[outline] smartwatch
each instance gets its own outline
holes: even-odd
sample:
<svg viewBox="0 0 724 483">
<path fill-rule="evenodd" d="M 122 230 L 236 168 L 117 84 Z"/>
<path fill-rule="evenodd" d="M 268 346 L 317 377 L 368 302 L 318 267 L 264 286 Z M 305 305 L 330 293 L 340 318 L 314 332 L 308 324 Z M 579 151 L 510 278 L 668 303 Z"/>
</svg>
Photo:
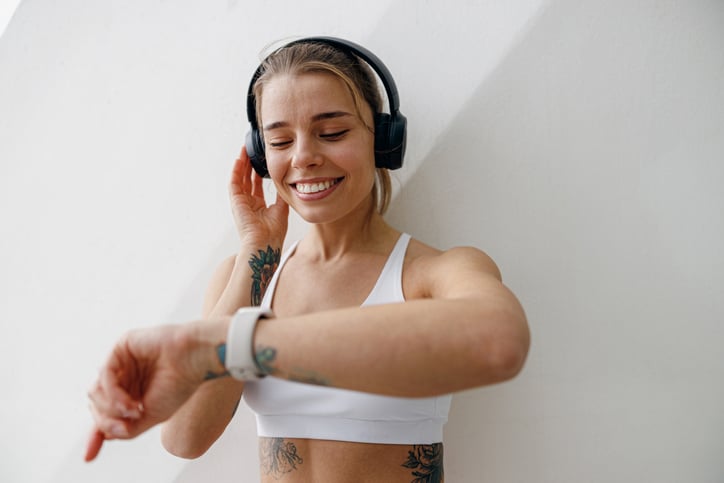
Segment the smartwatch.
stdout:
<svg viewBox="0 0 724 483">
<path fill-rule="evenodd" d="M 231 376 L 236 379 L 245 381 L 256 380 L 265 376 L 255 359 L 253 346 L 255 329 L 259 320 L 265 318 L 273 318 L 273 312 L 269 309 L 258 307 L 241 307 L 234 315 L 229 326 L 227 335 L 225 359 L 225 366 Z"/>
</svg>

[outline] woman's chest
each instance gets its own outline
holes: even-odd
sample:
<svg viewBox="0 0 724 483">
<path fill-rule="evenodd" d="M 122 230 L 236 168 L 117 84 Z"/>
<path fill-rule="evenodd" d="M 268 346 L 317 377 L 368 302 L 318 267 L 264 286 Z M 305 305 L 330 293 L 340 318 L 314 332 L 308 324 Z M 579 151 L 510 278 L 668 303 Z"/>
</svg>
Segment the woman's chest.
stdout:
<svg viewBox="0 0 724 483">
<path fill-rule="evenodd" d="M 288 316 L 338 308 L 359 306 L 363 304 L 379 282 L 387 259 L 378 255 L 363 259 L 331 263 L 309 263 L 292 258 L 287 263 L 279 275 L 272 299 L 272 308 L 277 316 Z"/>
</svg>

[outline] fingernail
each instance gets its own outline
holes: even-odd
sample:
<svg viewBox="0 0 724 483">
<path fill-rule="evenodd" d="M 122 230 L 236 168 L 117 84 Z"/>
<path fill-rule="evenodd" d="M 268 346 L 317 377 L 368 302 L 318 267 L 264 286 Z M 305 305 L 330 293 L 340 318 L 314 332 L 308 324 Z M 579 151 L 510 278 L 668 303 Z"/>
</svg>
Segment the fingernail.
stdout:
<svg viewBox="0 0 724 483">
<path fill-rule="evenodd" d="M 118 410 L 121 414 L 123 418 L 130 419 L 137 419 L 141 417 L 139 409 L 128 409 L 121 403 L 117 403 L 116 406 Z"/>
<path fill-rule="evenodd" d="M 111 435 L 115 437 L 124 437 L 128 436 L 128 433 L 124 425 L 120 423 L 116 423 L 111 426 L 110 431 Z"/>
</svg>

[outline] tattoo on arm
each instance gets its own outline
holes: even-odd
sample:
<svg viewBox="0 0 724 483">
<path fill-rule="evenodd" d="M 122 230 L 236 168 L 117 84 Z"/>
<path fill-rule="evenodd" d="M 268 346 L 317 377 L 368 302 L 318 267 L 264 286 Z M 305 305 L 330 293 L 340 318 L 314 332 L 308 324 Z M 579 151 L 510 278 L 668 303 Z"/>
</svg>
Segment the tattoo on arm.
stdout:
<svg viewBox="0 0 724 483">
<path fill-rule="evenodd" d="M 256 349 L 254 354 L 257 365 L 264 375 L 273 375 L 279 373 L 274 364 L 276 357 L 276 348 L 259 346 Z"/>
<path fill-rule="evenodd" d="M 270 281 L 279 264 L 281 252 L 279 248 L 275 250 L 268 244 L 266 251 L 262 250 L 258 250 L 258 254 L 252 254 L 248 264 L 252 270 L 251 303 L 252 306 L 259 306 Z"/>
<path fill-rule="evenodd" d="M 300 368 L 294 368 L 289 375 L 289 380 L 296 382 L 321 386 L 331 386 L 330 381 L 326 378 L 319 374 L 314 371 L 307 370 Z"/>
<path fill-rule="evenodd" d="M 267 475 L 271 475 L 277 479 L 297 469 L 297 466 L 303 464 L 303 458 L 297 454 L 297 449 L 294 443 L 286 441 L 282 438 L 272 438 L 262 437 L 259 441 L 260 463 L 262 472 Z"/>
<path fill-rule="evenodd" d="M 222 343 L 217 346 L 216 351 L 219 361 L 223 367 L 225 367 L 226 353 L 226 343 Z M 219 372 L 207 371 L 204 380 L 209 380 L 216 379 L 222 377 L 229 376 L 229 372 L 225 369 L 223 372 Z"/>
<path fill-rule="evenodd" d="M 284 375 L 281 372 L 275 365 L 277 353 L 276 349 L 272 347 L 257 346 L 255 353 L 256 363 L 263 373 L 269 375 L 276 375 L 280 377 L 285 377 L 291 381 L 322 386 L 331 386 L 330 380 L 315 372 L 300 368 L 293 368 L 288 374 Z"/>
<path fill-rule="evenodd" d="M 441 442 L 429 445 L 413 445 L 412 450 L 408 451 L 408 459 L 402 466 L 413 470 L 411 473 L 414 478 L 410 483 L 441 483 L 444 481 L 443 458 L 443 446 Z"/>
</svg>

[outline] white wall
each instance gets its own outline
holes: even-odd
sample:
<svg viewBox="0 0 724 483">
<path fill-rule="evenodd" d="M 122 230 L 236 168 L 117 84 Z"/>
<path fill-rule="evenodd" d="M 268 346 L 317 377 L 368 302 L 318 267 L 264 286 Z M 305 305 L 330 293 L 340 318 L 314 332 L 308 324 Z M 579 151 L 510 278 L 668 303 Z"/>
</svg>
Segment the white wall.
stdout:
<svg viewBox="0 0 724 483">
<path fill-rule="evenodd" d="M 0 0 L 0 37 L 3 34 L 15 11 L 20 3 L 20 0 Z"/>
<path fill-rule="evenodd" d="M 440 248 L 469 243 L 489 251 L 528 310 L 534 341 L 525 372 L 513 382 L 456 395 L 446 433 L 446 471 L 450 482 L 720 482 L 724 476 L 723 316 L 724 256 L 724 166 L 724 5 L 719 0 L 582 2 L 570 0 L 502 2 L 344 2 L 251 2 L 24 0 L 0 42 L 0 418 L 0 482 L 140 482 L 251 481 L 257 473 L 253 421 L 246 410 L 205 458 L 189 463 L 164 454 L 155 432 L 134 442 L 108 444 L 97 463 L 82 465 L 82 445 L 89 423 L 84 395 L 111 343 L 126 328 L 196 318 L 203 289 L 213 265 L 236 247 L 226 200 L 226 180 L 246 128 L 243 96 L 260 51 L 268 42 L 293 35 L 328 34 L 355 39 L 380 54 L 395 75 L 410 125 L 407 165 L 397 176 L 401 187 L 389 220 Z M 292 236 L 302 234 L 301 224 L 294 221 Z"/>
</svg>

